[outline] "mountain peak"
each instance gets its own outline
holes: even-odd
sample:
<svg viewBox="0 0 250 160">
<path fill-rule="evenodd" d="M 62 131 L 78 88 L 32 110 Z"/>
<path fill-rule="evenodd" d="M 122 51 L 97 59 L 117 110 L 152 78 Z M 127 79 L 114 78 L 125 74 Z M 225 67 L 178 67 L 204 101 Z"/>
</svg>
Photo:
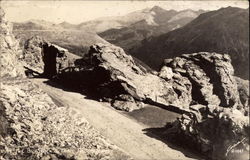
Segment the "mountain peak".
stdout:
<svg viewBox="0 0 250 160">
<path fill-rule="evenodd" d="M 166 10 L 156 5 L 156 6 L 153 7 L 149 10 L 151 11 L 158 12 L 162 12 L 166 11 Z"/>
</svg>

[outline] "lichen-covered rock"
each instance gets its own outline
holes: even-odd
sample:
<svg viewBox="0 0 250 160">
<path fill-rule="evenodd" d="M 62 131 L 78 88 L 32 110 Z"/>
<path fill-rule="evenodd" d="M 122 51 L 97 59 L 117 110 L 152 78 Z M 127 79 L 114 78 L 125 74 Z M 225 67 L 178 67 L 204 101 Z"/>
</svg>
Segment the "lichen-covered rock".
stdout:
<svg viewBox="0 0 250 160">
<path fill-rule="evenodd" d="M 14 37 L 14 36 L 12 33 L 12 25 L 6 20 L 5 15 L 5 14 L 2 8 L 0 8 L 0 67 L 1 69 L 0 74 L 0 78 L 2 78 L 24 76 L 24 70 L 22 65 L 18 60 L 19 57 L 21 53 L 18 42 Z"/>
<path fill-rule="evenodd" d="M 172 59 L 165 60 L 164 65 L 172 68 L 174 73 L 179 73 L 184 77 L 188 78 L 192 85 L 192 99 L 200 104 L 209 105 L 207 104 L 219 105 L 223 107 L 237 107 L 241 109 L 242 105 L 239 99 L 239 94 L 237 88 L 237 84 L 235 79 L 233 75 L 234 73 L 233 66 L 232 68 L 230 57 L 227 55 L 222 55 L 214 53 L 200 52 L 201 53 L 186 54 L 176 58 Z"/>
<path fill-rule="evenodd" d="M 117 147 L 108 142 L 95 130 L 91 126 L 82 116 L 77 114 L 74 110 L 66 107 L 58 107 L 49 96 L 38 88 L 38 87 L 27 80 L 19 80 L 17 81 L 6 81 L 1 83 L 0 102 L 0 159 L 51 159 L 76 159 L 80 160 L 85 159 L 111 159 L 115 154 L 119 152 L 123 154 Z"/>
</svg>

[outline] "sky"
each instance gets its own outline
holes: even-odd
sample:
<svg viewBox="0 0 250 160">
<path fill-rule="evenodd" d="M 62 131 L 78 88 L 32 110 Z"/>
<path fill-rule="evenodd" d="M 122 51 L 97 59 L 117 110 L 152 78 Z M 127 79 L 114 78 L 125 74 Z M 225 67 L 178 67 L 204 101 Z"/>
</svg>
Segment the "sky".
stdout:
<svg viewBox="0 0 250 160">
<path fill-rule="evenodd" d="M 9 21 L 16 22 L 20 22 L 27 21 L 31 19 L 36 19 L 49 21 L 55 23 L 60 23 L 64 21 L 74 24 L 78 24 L 82 22 L 87 21 L 101 17 L 126 15 L 126 14 L 134 11 L 152 7 L 156 5 L 168 10 L 172 9 L 177 10 L 191 9 L 196 10 L 202 9 L 205 10 L 214 10 L 218 9 L 222 7 L 235 6 L 233 7 L 248 8 L 250 3 L 246 0 L 230 1 L 223 0 L 219 1 L 182 1 L 178 0 L 174 1 L 99 1 L 72 1 L 58 0 L 48 1 L 50 0 L 42 1 L 34 0 L 26 1 L 22 0 L 20 1 L 16 0 L 2 1 L 0 0 L 2 8 L 5 10 L 6 16 Z"/>
</svg>

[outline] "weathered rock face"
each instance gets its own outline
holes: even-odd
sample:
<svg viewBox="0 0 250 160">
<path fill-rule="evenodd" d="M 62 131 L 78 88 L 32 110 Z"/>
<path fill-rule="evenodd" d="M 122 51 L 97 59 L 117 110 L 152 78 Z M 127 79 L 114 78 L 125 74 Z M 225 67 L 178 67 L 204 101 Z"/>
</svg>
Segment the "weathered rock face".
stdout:
<svg viewBox="0 0 250 160">
<path fill-rule="evenodd" d="M 197 53 L 185 55 L 172 59 L 165 60 L 164 65 L 173 68 L 173 72 L 181 74 L 184 77 L 188 78 L 192 85 L 192 99 L 200 104 L 206 105 L 210 104 L 211 105 L 218 105 L 224 107 L 243 107 L 239 99 L 239 94 L 237 88 L 237 84 L 235 79 L 233 76 L 234 71 L 231 62 L 229 55 L 223 55 L 212 53 L 201 52 Z"/>
<path fill-rule="evenodd" d="M 44 68 L 44 64 L 42 54 L 43 50 L 42 52 L 43 44 L 47 43 L 45 41 L 45 40 L 37 36 L 35 36 L 26 41 L 24 45 L 23 59 L 26 63 L 26 67 L 41 74 L 43 73 Z"/>
<path fill-rule="evenodd" d="M 185 94 L 184 98 L 190 93 L 192 101 L 189 108 L 185 114 L 171 125 L 171 127 L 167 129 L 166 134 L 171 137 L 171 135 L 193 148 L 195 145 L 197 150 L 206 155 L 212 159 L 249 159 L 248 155 L 249 149 L 249 121 L 248 117 L 249 111 L 249 106 L 248 102 L 249 98 L 249 92 L 247 82 L 233 76 L 233 69 L 229 55 L 221 55 L 214 53 L 201 52 L 188 55 L 184 55 L 171 59 L 165 59 L 163 68 L 158 75 L 168 81 L 173 81 L 173 88 L 179 88 L 185 84 L 189 84 L 191 89 L 189 91 L 186 86 L 179 89 L 179 93 Z M 180 83 L 175 77 L 178 75 Z M 167 68 L 172 68 L 172 72 Z"/>
<path fill-rule="evenodd" d="M 184 106 L 183 109 L 187 109 L 190 104 L 191 104 L 193 100 L 192 99 L 192 85 L 188 78 L 182 76 L 178 73 L 174 73 L 171 81 L 173 88 L 175 92 L 178 96 L 178 98 L 183 104 L 178 104 L 178 107 L 183 108 L 180 106 Z M 183 105 L 184 103 L 186 105 Z"/>
<path fill-rule="evenodd" d="M 175 91 L 176 90 L 181 90 L 181 87 L 178 88 L 177 83 L 186 80 L 176 80 L 175 89 L 172 86 L 172 82 L 168 82 L 162 78 L 147 72 L 143 67 L 135 63 L 131 56 L 127 55 L 121 48 L 111 45 L 98 44 L 91 46 L 89 53 L 85 59 L 84 65 L 88 64 L 88 68 L 92 68 L 88 77 L 92 77 L 88 84 L 92 84 L 93 88 L 95 88 L 102 98 L 112 102 L 111 103 L 114 107 L 129 111 L 140 107 L 142 106 L 140 102 L 154 103 L 166 105 L 180 106 L 184 108 L 188 106 L 192 99 L 184 98 L 181 92 L 179 96 Z M 189 84 L 184 83 L 184 88 L 186 84 L 188 89 L 190 90 Z M 81 64 L 80 62 L 77 63 Z"/>
<path fill-rule="evenodd" d="M 18 60 L 19 57 L 21 53 L 17 40 L 15 39 L 13 34 L 12 33 L 12 27 L 10 23 L 6 20 L 5 15 L 5 14 L 2 8 L 0 8 L 0 64 L 1 69 L 0 76 L 1 78 L 6 77 L 13 77 L 24 76 L 24 71 L 22 66 Z"/>
<path fill-rule="evenodd" d="M 68 57 L 70 53 L 65 49 L 58 46 L 50 43 L 43 39 L 37 36 L 35 36 L 26 41 L 24 49 L 23 58 L 23 60 L 27 63 L 26 67 L 38 73 L 39 74 L 43 74 L 43 76 L 48 77 L 52 77 L 59 73 L 64 69 L 74 64 L 70 61 Z"/>
</svg>

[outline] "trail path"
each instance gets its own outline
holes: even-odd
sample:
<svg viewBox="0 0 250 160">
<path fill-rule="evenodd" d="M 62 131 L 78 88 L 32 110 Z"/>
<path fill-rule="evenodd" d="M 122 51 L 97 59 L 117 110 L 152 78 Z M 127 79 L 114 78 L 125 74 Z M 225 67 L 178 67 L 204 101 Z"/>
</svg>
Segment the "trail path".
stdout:
<svg viewBox="0 0 250 160">
<path fill-rule="evenodd" d="M 87 119 L 90 124 L 96 129 L 105 137 L 111 141 L 114 144 L 122 149 L 130 155 L 137 160 L 150 160 L 154 159 L 165 160 L 180 160 L 193 159 L 187 157 L 181 152 L 168 147 L 168 145 L 161 141 L 150 137 L 145 134 L 144 133 L 143 129 L 149 128 L 146 125 L 140 124 L 134 120 L 118 112 L 112 108 L 108 107 L 101 103 L 93 100 L 88 99 L 87 100 L 85 96 L 78 93 L 70 92 L 57 88 L 51 86 L 43 83 L 47 79 L 32 79 L 37 84 L 46 92 L 60 103 L 67 106 L 71 107 Z"/>
</svg>

